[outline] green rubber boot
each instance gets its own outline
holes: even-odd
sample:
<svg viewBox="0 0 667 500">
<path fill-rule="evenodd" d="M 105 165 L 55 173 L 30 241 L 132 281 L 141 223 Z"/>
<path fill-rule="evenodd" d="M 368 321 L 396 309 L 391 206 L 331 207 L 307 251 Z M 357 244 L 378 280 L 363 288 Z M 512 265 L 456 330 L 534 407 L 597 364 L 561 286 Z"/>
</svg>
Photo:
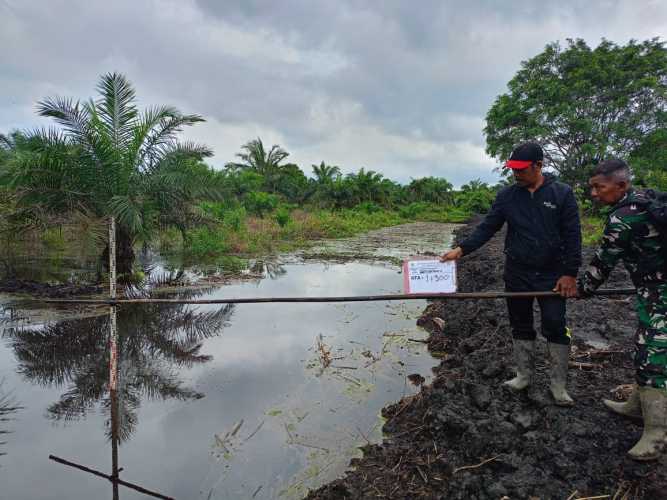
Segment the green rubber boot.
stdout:
<svg viewBox="0 0 667 500">
<path fill-rule="evenodd" d="M 643 433 L 639 441 L 628 453 L 631 459 L 641 461 L 649 461 L 658 459 L 667 445 L 667 390 L 650 387 L 639 387 L 639 392 L 644 422 L 644 428 Z"/>
</svg>

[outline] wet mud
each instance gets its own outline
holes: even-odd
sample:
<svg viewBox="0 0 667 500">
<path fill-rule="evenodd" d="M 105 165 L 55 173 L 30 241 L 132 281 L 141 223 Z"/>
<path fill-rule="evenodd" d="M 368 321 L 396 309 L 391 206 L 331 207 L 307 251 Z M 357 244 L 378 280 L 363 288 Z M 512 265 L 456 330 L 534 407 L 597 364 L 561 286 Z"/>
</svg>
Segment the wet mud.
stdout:
<svg viewBox="0 0 667 500">
<path fill-rule="evenodd" d="M 545 341 L 539 337 L 535 388 L 525 394 L 515 394 L 501 386 L 503 381 L 512 377 L 511 338 L 504 301 L 442 301 L 431 303 L 418 322 L 430 331 L 429 350 L 442 359 L 431 384 L 383 410 L 385 439 L 382 444 L 365 446 L 363 458 L 354 460 L 346 476 L 310 493 L 309 499 L 413 498 L 446 499 L 577 499 L 593 497 L 603 499 L 667 499 L 667 458 L 651 463 L 636 463 L 625 455 L 641 435 L 642 427 L 605 410 L 602 398 L 622 398 L 634 376 L 631 355 L 635 318 L 632 298 L 596 298 L 568 303 L 568 324 L 574 335 L 568 387 L 577 405 L 569 409 L 555 406 L 549 396 Z M 459 266 L 459 290 L 464 291 L 503 290 L 502 234 L 474 254 L 462 259 Z M 629 281 L 623 271 L 615 271 L 606 287 L 628 287 Z M 474 223 L 457 231 L 459 239 L 469 233 Z M 592 251 L 586 250 L 585 261 L 589 260 Z"/>
<path fill-rule="evenodd" d="M 374 230 L 348 238 L 331 239 L 318 241 L 311 246 L 296 253 L 295 256 L 302 260 L 312 260 L 328 262 L 341 262 L 360 261 L 400 268 L 405 258 L 420 255 L 434 255 L 433 250 L 441 250 L 443 243 L 444 235 L 448 235 L 461 225 L 429 222 L 415 222 Z"/>
</svg>

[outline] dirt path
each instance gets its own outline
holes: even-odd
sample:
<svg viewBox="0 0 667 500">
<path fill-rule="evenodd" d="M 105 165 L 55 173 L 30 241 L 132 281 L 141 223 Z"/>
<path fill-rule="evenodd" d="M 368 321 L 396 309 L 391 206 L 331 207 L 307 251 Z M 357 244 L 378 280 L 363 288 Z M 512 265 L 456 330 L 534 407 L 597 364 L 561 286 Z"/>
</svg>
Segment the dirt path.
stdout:
<svg viewBox="0 0 667 500">
<path fill-rule="evenodd" d="M 631 300 L 593 299 L 569 303 L 568 322 L 575 335 L 572 363 L 581 363 L 570 370 L 570 392 L 578 403 L 573 409 L 554 407 L 547 395 L 547 380 L 543 340 L 539 345 L 536 388 L 530 395 L 515 395 L 502 388 L 501 382 L 512 376 L 510 332 L 503 301 L 432 303 L 419 321 L 431 331 L 430 350 L 445 353 L 433 384 L 422 388 L 421 392 L 384 409 L 386 438 L 381 446 L 366 446 L 364 457 L 354 462 L 354 469 L 344 477 L 310 494 L 309 499 L 383 498 L 484 499 L 570 499 L 592 497 L 603 499 L 667 499 L 667 458 L 657 463 L 639 464 L 626 458 L 625 453 L 640 437 L 641 427 L 609 413 L 600 402 L 617 386 L 633 382 L 633 372 L 630 354 L 635 321 Z M 478 252 L 462 260 L 459 273 L 462 291 L 502 290 L 502 241 L 498 236 Z M 620 271 L 612 276 L 609 286 L 628 285 L 626 278 Z M 434 317 L 446 319 L 444 332 L 440 332 Z M 459 237 L 469 233 L 470 227 L 459 230 Z M 598 352 L 603 345 L 608 353 Z"/>
</svg>

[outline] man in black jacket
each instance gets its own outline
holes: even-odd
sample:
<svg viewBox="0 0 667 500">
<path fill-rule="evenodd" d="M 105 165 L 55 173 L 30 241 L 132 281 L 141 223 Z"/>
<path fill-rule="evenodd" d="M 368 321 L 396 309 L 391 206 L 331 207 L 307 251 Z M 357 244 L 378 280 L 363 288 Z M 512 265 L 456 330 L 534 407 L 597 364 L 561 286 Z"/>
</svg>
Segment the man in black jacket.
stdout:
<svg viewBox="0 0 667 500">
<path fill-rule="evenodd" d="M 529 142 L 516 147 L 506 164 L 513 172 L 515 184 L 502 189 L 497 195 L 490 211 L 472 234 L 456 248 L 444 254 L 440 260 L 455 260 L 476 250 L 484 244 L 507 222 L 505 245 L 506 258 L 504 277 L 507 292 L 556 291 L 563 297 L 538 298 L 541 314 L 542 334 L 547 338 L 551 364 L 550 377 L 550 390 L 557 405 L 570 406 L 574 404 L 566 389 L 570 342 L 570 333 L 565 320 L 566 305 L 565 298 L 577 296 L 576 278 L 581 262 L 581 239 L 579 213 L 575 197 L 570 187 L 555 180 L 551 175 L 542 173 L 543 153 L 540 144 Z M 533 376 L 536 333 L 533 324 L 533 298 L 514 298 L 506 300 L 513 337 L 514 356 L 518 375 L 504 384 L 515 390 L 523 390 L 530 386 Z"/>
</svg>

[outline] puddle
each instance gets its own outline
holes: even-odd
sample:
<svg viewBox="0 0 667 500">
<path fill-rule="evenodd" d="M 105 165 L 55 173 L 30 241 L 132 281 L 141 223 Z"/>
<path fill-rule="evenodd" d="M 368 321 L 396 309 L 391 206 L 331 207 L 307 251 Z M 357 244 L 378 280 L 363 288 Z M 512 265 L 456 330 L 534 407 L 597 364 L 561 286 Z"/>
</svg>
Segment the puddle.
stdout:
<svg viewBox="0 0 667 500">
<path fill-rule="evenodd" d="M 208 305 L 146 304 L 118 307 L 119 455 L 122 479 L 175 498 L 225 499 L 230 498 L 298 498 L 342 473 L 360 445 L 381 440 L 381 407 L 417 390 L 407 377 L 418 373 L 428 381 L 436 362 L 419 341 L 427 335 L 414 325 L 426 302 L 415 300 L 402 302 Z M 30 311 L 19 329 L 6 321 L 0 348 L 0 391 L 11 392 L 19 409 L 11 414 L 12 420 L 0 423 L 0 429 L 12 432 L 1 436 L 0 476 L 6 498 L 87 499 L 112 495 L 109 481 L 47 460 L 51 454 L 109 474 L 111 469 L 109 370 L 109 315 L 101 314 L 50 321 Z M 402 278 L 397 267 L 359 262 L 331 263 L 287 257 L 263 279 L 214 288 L 200 288 L 178 292 L 180 298 L 221 299 L 229 297 L 354 295 L 401 293 Z M 374 254 L 397 256 L 424 251 L 441 251 L 451 239 L 449 226 L 430 227 L 434 230 L 411 246 L 404 232 L 400 250 L 386 245 Z M 121 499 L 148 498 L 120 486 Z M 17 313 L 5 308 L 4 318 Z"/>
</svg>

